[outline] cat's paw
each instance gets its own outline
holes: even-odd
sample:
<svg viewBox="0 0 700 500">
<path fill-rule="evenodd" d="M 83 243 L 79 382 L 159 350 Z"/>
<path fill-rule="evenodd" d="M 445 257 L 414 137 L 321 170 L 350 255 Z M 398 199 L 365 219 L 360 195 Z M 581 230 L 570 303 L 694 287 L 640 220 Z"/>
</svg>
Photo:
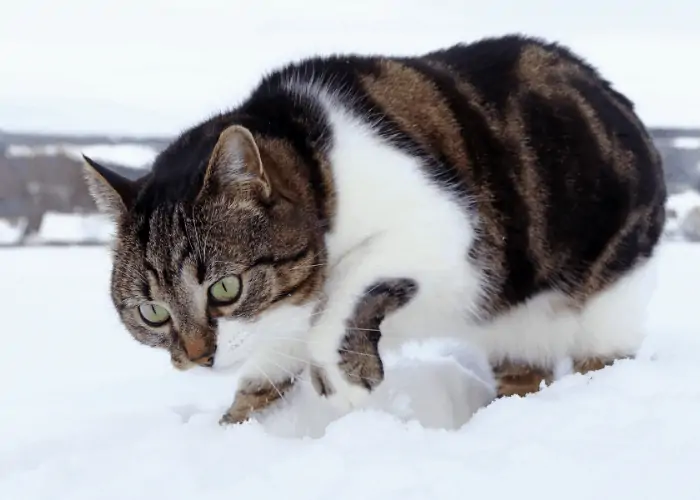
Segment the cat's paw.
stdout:
<svg viewBox="0 0 700 500">
<path fill-rule="evenodd" d="M 312 385 L 317 393 L 324 398 L 337 410 L 345 413 L 362 406 L 371 394 L 371 387 L 360 383 L 355 383 L 350 381 L 337 365 L 330 365 L 324 368 L 315 363 L 310 370 L 310 376 Z"/>
<path fill-rule="evenodd" d="M 223 426 L 227 426 L 236 424 L 240 424 L 250 419 L 250 414 L 244 414 L 240 412 L 233 412 L 227 411 L 218 421 L 219 425 Z"/>
<path fill-rule="evenodd" d="M 296 374 L 292 377 L 275 381 L 267 377 L 263 379 L 248 377 L 242 378 L 232 404 L 225 414 L 221 418 L 219 422 L 222 425 L 238 424 L 242 423 L 254 417 L 256 413 L 264 411 L 279 401 L 285 399 L 285 395 L 294 385 L 296 381 Z"/>
<path fill-rule="evenodd" d="M 353 338 L 345 337 L 340 347 L 332 352 L 321 353 L 326 361 L 312 361 L 312 366 L 310 372 L 312 385 L 317 393 L 328 400 L 337 410 L 346 411 L 362 406 L 374 389 L 383 381 L 384 375 L 383 364 L 376 348 L 376 343 L 358 342 L 358 335 L 352 335 Z"/>
<path fill-rule="evenodd" d="M 239 400 L 234 402 L 228 410 L 223 414 L 219 420 L 219 425 L 224 426 L 239 424 L 241 424 L 251 419 L 252 416 L 255 411 L 255 408 L 251 406 L 243 404 Z"/>
<path fill-rule="evenodd" d="M 355 327 L 355 321 L 337 326 L 330 324 L 318 324 L 310 334 L 309 350 L 311 365 L 310 373 L 312 385 L 317 393 L 328 400 L 337 410 L 348 411 L 363 405 L 373 390 L 383 381 L 384 375 L 383 363 L 379 354 L 378 347 L 380 333 L 378 327 L 366 328 Z"/>
</svg>

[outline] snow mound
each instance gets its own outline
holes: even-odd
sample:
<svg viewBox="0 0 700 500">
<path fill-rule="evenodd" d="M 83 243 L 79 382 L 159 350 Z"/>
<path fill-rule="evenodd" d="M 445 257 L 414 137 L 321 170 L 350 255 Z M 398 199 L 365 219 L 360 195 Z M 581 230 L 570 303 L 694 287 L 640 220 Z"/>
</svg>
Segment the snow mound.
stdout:
<svg viewBox="0 0 700 500">
<path fill-rule="evenodd" d="M 381 411 L 390 414 L 403 421 L 418 421 L 424 428 L 457 429 L 467 422 L 476 411 L 490 403 L 495 398 L 495 383 L 486 362 L 465 346 L 439 342 L 426 342 L 418 344 L 409 344 L 400 352 L 384 358 L 386 374 L 384 382 L 372 393 L 365 409 Z M 270 434 L 286 437 L 322 437 L 328 425 L 343 415 L 317 396 L 307 378 L 300 382 L 284 404 L 264 413 L 259 420 Z"/>
</svg>

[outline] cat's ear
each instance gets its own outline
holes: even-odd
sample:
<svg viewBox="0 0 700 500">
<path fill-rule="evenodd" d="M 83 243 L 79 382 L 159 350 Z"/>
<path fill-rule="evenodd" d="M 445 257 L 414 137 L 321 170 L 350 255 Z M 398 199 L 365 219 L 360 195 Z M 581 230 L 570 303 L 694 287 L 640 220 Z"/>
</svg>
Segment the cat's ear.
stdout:
<svg viewBox="0 0 700 500">
<path fill-rule="evenodd" d="M 87 186 L 90 194 L 99 210 L 115 219 L 130 208 L 132 203 L 136 196 L 136 183 L 99 164 L 85 155 L 82 155 L 85 161 L 83 171 Z"/>
<path fill-rule="evenodd" d="M 252 134 L 247 128 L 237 125 L 232 125 L 225 129 L 220 135 L 211 155 L 204 178 L 200 195 L 209 186 L 214 184 L 218 187 L 224 189 L 244 181 L 251 181 L 259 188 L 259 192 L 267 199 L 271 194 L 271 185 L 263 165 L 258 147 Z"/>
</svg>

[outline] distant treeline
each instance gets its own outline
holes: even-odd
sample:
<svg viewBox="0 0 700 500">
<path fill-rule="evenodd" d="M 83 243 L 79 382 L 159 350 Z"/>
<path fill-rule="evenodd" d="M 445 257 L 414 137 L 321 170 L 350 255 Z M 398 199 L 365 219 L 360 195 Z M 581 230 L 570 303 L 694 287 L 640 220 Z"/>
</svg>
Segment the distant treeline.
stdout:
<svg viewBox="0 0 700 500">
<path fill-rule="evenodd" d="M 80 163 L 77 159 L 62 155 L 13 156 L 8 154 L 10 146 L 27 146 L 32 148 L 65 144 L 74 146 L 135 144 L 147 145 L 160 152 L 171 139 L 166 137 L 149 137 L 57 135 L 17 133 L 7 133 L 0 131 L 0 218 L 26 221 L 24 239 L 39 230 L 45 212 L 72 213 L 94 213 L 96 209 L 83 182 Z M 669 192 L 674 193 L 689 189 L 700 190 L 700 129 L 666 128 L 650 128 L 651 133 L 664 159 Z M 123 174 L 132 178 L 142 174 L 143 170 L 111 165 Z"/>
</svg>

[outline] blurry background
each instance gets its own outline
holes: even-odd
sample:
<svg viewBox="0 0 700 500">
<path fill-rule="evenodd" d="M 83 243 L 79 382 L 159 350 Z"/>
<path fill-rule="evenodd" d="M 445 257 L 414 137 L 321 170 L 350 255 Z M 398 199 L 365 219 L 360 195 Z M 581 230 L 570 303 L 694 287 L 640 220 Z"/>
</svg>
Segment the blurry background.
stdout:
<svg viewBox="0 0 700 500">
<path fill-rule="evenodd" d="M 561 41 L 580 53 L 635 102 L 664 156 L 670 193 L 667 238 L 700 241 L 700 43 L 700 2 L 693 0 L 631 2 L 603 0 L 569 3 L 558 0 L 501 1 L 445 0 L 335 0 L 191 0 L 123 0 L 119 2 L 6 0 L 0 8 L 0 245 L 103 244 L 108 238 L 112 228 L 97 214 L 82 181 L 79 160 L 81 151 L 116 167 L 129 176 L 142 175 L 156 154 L 175 134 L 216 111 L 237 105 L 265 72 L 295 57 L 343 51 L 413 54 L 483 37 L 517 31 Z"/>
</svg>

